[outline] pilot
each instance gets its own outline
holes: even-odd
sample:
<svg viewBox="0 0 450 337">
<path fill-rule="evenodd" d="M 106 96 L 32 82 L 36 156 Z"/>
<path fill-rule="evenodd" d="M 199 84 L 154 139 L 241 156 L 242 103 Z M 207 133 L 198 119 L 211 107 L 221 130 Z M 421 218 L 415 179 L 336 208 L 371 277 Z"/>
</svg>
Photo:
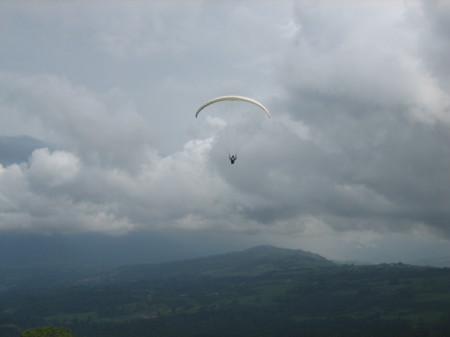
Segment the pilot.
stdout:
<svg viewBox="0 0 450 337">
<path fill-rule="evenodd" d="M 229 155 L 229 159 L 232 165 L 233 163 L 234 165 L 234 163 L 237 159 L 237 155 Z"/>
</svg>

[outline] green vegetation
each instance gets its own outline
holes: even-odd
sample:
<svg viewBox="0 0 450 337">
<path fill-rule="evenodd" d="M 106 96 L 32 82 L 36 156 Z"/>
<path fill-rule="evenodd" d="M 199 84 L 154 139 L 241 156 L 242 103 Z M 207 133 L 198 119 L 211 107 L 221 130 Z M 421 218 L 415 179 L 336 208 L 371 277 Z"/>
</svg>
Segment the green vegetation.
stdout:
<svg viewBox="0 0 450 337">
<path fill-rule="evenodd" d="M 27 330 L 23 332 L 20 336 L 21 337 L 74 337 L 71 333 L 69 329 L 63 328 L 57 328 L 49 326 L 44 326 L 46 327 L 40 327 Z"/>
<path fill-rule="evenodd" d="M 0 335 L 4 337 L 17 337 L 23 330 L 43 325 L 63 326 L 71 329 L 79 337 L 198 336 L 429 336 L 450 336 L 450 269 L 411 266 L 400 264 L 385 264 L 369 266 L 337 265 L 317 255 L 304 252 L 266 247 L 258 247 L 242 252 L 164 264 L 127 266 L 83 280 L 73 280 L 69 286 L 57 286 L 48 288 L 4 289 L 0 294 Z"/>
</svg>

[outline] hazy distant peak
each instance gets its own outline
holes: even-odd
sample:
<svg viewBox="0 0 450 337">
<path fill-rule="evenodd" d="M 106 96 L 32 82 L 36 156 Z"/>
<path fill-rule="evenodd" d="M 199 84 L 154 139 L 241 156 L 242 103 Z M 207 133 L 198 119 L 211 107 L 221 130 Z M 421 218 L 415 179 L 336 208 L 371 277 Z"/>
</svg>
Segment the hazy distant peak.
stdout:
<svg viewBox="0 0 450 337">
<path fill-rule="evenodd" d="M 289 250 L 291 249 L 281 248 L 271 245 L 260 245 L 244 250 L 246 252 L 262 252 L 260 253 L 267 252 L 277 252 L 285 250 Z"/>
<path fill-rule="evenodd" d="M 319 255 L 301 250 L 288 249 L 265 245 L 251 248 L 245 250 L 192 259 L 156 264 L 152 264 L 128 266 L 122 268 L 123 273 L 129 278 L 141 279 L 146 278 L 151 279 L 155 277 L 160 278 L 167 278 L 192 275 L 200 275 L 217 277 L 240 276 L 256 276 L 268 273 L 284 270 L 303 270 L 307 268 L 330 267 L 336 264 Z"/>
<path fill-rule="evenodd" d="M 280 248 L 275 246 L 269 245 L 262 245 L 247 249 L 241 252 L 236 252 L 239 254 L 249 254 L 255 257 L 260 257 L 275 258 L 288 261 L 298 260 L 299 263 L 311 263 L 309 262 L 320 263 L 333 264 L 333 263 L 320 255 L 299 249 Z"/>
<path fill-rule="evenodd" d="M 264 245 L 251 248 L 245 250 L 228 253 L 190 260 L 191 266 L 196 266 L 200 272 L 213 273 L 245 273 L 256 274 L 283 269 L 324 266 L 334 265 L 334 263 L 319 255 L 304 251 L 299 249 L 297 250 L 277 247 L 269 245 Z M 184 261 L 186 264 L 190 261 Z"/>
</svg>

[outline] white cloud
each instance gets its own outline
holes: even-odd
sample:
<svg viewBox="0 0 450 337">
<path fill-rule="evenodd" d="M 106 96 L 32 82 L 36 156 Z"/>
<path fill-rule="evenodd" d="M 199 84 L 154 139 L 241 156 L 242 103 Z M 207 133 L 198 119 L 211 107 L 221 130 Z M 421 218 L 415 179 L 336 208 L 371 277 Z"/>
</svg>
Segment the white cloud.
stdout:
<svg viewBox="0 0 450 337">
<path fill-rule="evenodd" d="M 42 186 L 46 185 L 50 188 L 55 188 L 73 182 L 80 169 L 79 164 L 79 159 L 73 155 L 73 154 L 61 151 L 56 151 L 52 153 L 46 148 L 42 148 L 34 151 L 29 161 L 29 166 L 28 173 L 31 181 Z"/>
</svg>

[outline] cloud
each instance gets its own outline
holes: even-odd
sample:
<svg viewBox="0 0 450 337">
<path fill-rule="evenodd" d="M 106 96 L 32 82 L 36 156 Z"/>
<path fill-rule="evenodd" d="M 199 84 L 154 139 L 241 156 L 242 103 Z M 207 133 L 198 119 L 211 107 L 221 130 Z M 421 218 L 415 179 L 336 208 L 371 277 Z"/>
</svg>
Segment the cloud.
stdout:
<svg viewBox="0 0 450 337">
<path fill-rule="evenodd" d="M 142 229 L 180 228 L 190 230 L 272 234 L 290 236 L 349 235 L 359 242 L 370 241 L 382 233 L 424 230 L 449 238 L 449 215 L 447 204 L 450 199 L 449 94 L 439 70 L 445 68 L 440 55 L 447 45 L 443 32 L 447 29 L 441 4 L 404 7 L 403 3 L 298 1 L 292 13 L 270 1 L 258 6 L 254 2 L 232 4 L 199 2 L 178 7 L 179 2 L 121 5 L 76 7 L 85 14 L 65 24 L 57 20 L 61 32 L 53 43 L 62 43 L 63 32 L 85 49 L 92 64 L 76 75 L 72 68 L 60 73 L 54 67 L 46 71 L 1 71 L 0 76 L 0 102 L 2 125 L 14 125 L 13 135 L 26 134 L 41 142 L 13 161 L 0 161 L 0 227 L 4 230 L 18 228 L 35 231 L 66 232 L 100 231 L 118 233 Z M 244 142 L 236 165 L 229 165 L 219 129 L 207 134 L 192 116 L 203 100 L 234 90 L 261 100 L 274 113 L 271 120 L 260 125 Z M 182 145 L 161 151 L 160 142 L 174 142 L 183 138 Z M 40 15 L 50 19 L 55 16 L 48 10 Z M 438 52 L 427 51 L 428 45 L 434 45 Z M 98 63 L 100 53 L 106 62 Z"/>
<path fill-rule="evenodd" d="M 9 119 L 8 113 L 18 115 L 36 128 L 41 129 L 40 136 L 47 141 L 66 148 L 76 152 L 86 160 L 106 165 L 113 165 L 124 168 L 139 159 L 143 152 L 151 146 L 152 140 L 152 130 L 150 126 L 135 110 L 131 103 L 124 99 L 120 92 L 113 90 L 101 96 L 97 96 L 82 86 L 77 86 L 64 78 L 46 75 L 22 77 L 7 73 L 0 73 L 0 87 L 2 91 L 1 103 L 5 110 L 4 116 L 5 120 Z"/>
<path fill-rule="evenodd" d="M 79 159 L 73 155 L 73 154 L 61 151 L 56 151 L 52 153 L 46 148 L 40 148 L 42 149 L 35 150 L 29 160 L 29 170 L 30 182 L 51 188 L 53 188 L 64 185 L 73 181 L 80 169 L 79 164 Z"/>
<path fill-rule="evenodd" d="M 298 202 L 297 213 L 310 214 L 323 219 L 337 230 L 348 230 L 353 228 L 402 231 L 421 225 L 445 235 L 449 235 L 449 213 L 445 205 L 450 197 L 450 186 L 447 177 L 450 166 L 448 144 L 450 140 L 448 109 L 450 97 L 427 72 L 424 60 L 418 57 L 411 36 L 414 32 L 405 24 L 409 17 L 386 15 L 388 10 L 396 9 L 396 5 L 369 3 L 338 3 L 334 6 L 324 2 L 305 2 L 300 3 L 296 10 L 299 29 L 296 43 L 287 55 L 283 79 L 286 89 L 283 109 L 293 120 L 300 121 L 308 130 L 309 140 L 300 142 L 285 141 L 285 157 L 276 159 L 287 168 L 298 167 L 298 174 L 292 173 L 289 192 L 297 191 L 297 196 L 290 196 Z M 431 41 L 439 44 L 440 37 Z"/>
<path fill-rule="evenodd" d="M 83 183 L 83 176 L 80 161 L 74 154 L 64 151 L 57 151 L 51 152 L 46 147 L 34 151 L 27 163 L 15 164 L 6 167 L 0 166 L 0 187 L 1 191 L 0 204 L 0 229 L 5 230 L 23 230 L 35 232 L 57 232 L 70 233 L 84 231 L 90 231 L 123 232 L 133 227 L 123 216 L 113 214 L 111 208 L 106 204 L 97 204 L 87 198 L 83 200 L 76 200 L 77 184 Z M 84 190 L 83 194 L 88 195 L 89 190 Z"/>
<path fill-rule="evenodd" d="M 72 153 L 65 151 L 51 151 L 45 147 L 34 151 L 26 163 L 0 167 L 0 225 L 1 229 L 24 229 L 34 231 L 64 232 L 101 231 L 112 233 L 122 233 L 134 229 L 158 229 L 167 228 L 199 229 L 212 225 L 205 220 L 205 214 L 212 214 L 216 212 L 212 206 L 221 198 L 224 187 L 220 180 L 209 177 L 204 158 L 205 153 L 210 148 L 209 141 L 193 141 L 187 144 L 183 152 L 173 154 L 165 158 L 157 157 L 142 163 L 143 167 L 138 173 L 91 165 Z"/>
<path fill-rule="evenodd" d="M 201 43 L 194 40 L 197 32 L 192 30 L 195 20 L 199 18 L 199 13 L 201 5 L 201 1 L 191 1 L 187 3 L 178 1 L 158 2 L 149 4 L 141 3 L 124 6 L 119 2 L 114 2 L 107 8 L 100 6 L 96 7 L 94 11 L 89 10 L 88 15 L 93 15 L 97 19 L 91 21 L 95 33 L 90 36 L 89 41 L 94 47 L 114 57 L 125 58 L 157 57 L 163 54 L 174 54 L 181 55 L 187 51 L 187 46 L 193 43 Z"/>
<path fill-rule="evenodd" d="M 411 21 L 411 25 L 416 25 L 420 27 L 417 38 L 418 40 L 418 52 L 423 59 L 425 65 L 432 73 L 435 79 L 437 79 L 444 89 L 448 91 L 450 83 L 449 81 L 450 67 L 446 57 L 450 49 L 450 42 L 448 38 L 450 31 L 450 4 L 446 1 L 438 1 L 422 1 L 420 10 L 415 11 Z"/>
</svg>

